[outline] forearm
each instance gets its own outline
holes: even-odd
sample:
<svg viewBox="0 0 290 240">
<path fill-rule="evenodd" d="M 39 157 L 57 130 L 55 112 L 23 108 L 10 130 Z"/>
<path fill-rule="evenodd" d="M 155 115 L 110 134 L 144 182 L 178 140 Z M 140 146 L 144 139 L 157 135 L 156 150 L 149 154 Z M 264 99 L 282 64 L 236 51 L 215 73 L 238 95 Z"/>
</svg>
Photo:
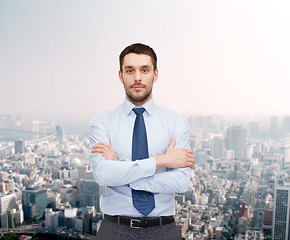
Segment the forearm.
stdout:
<svg viewBox="0 0 290 240">
<path fill-rule="evenodd" d="M 166 171 L 159 171 L 157 172 L 153 175 L 152 176 L 140 179 L 130 184 L 130 187 L 136 190 L 142 190 L 157 193 L 179 193 L 186 192 L 189 186 L 191 174 L 192 169 L 188 168 L 180 168 L 178 169 L 169 169 Z"/>
<path fill-rule="evenodd" d="M 150 177 L 155 173 L 156 169 L 156 164 L 154 158 L 148 158 L 148 159 L 132 161 L 108 160 L 99 155 L 94 154 L 90 153 L 90 159 L 92 168 L 96 181 L 99 185 L 106 186 L 119 186 L 129 184 L 142 178 Z"/>
</svg>

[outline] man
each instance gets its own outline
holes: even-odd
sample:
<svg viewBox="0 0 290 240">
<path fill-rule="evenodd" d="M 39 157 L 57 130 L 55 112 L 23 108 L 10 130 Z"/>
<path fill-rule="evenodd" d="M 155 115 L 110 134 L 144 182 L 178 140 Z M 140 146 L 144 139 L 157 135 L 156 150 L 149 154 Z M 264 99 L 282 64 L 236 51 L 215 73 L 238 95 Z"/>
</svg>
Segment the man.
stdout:
<svg viewBox="0 0 290 240">
<path fill-rule="evenodd" d="M 181 115 L 155 104 L 152 98 L 152 86 L 158 80 L 157 58 L 153 49 L 146 45 L 138 43 L 126 47 L 120 55 L 120 65 L 119 78 L 124 87 L 126 95 L 125 101 L 119 106 L 97 115 L 92 120 L 90 126 L 90 140 L 91 152 L 90 159 L 94 175 L 98 184 L 107 187 L 101 197 L 100 204 L 104 217 L 96 239 L 143 239 L 174 240 L 181 239 L 181 235 L 174 221 L 175 208 L 174 193 L 179 192 L 185 192 L 189 185 L 191 172 L 194 162 L 194 156 L 189 147 L 189 140 L 190 134 L 188 124 L 185 118 Z"/>
</svg>

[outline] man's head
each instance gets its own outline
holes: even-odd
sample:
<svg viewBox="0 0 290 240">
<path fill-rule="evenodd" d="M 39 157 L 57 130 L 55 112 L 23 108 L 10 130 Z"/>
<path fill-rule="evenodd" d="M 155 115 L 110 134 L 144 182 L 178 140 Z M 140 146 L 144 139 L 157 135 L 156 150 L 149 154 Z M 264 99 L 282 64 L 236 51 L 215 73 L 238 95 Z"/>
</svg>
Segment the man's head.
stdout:
<svg viewBox="0 0 290 240">
<path fill-rule="evenodd" d="M 157 57 L 154 51 L 150 46 L 139 43 L 135 43 L 125 48 L 121 53 L 119 57 L 120 69 L 121 73 L 123 71 L 122 69 L 124 57 L 128 54 L 132 53 L 139 54 L 144 54 L 150 56 L 155 71 L 157 68 Z"/>
<path fill-rule="evenodd" d="M 123 83 L 126 94 L 127 99 L 137 106 L 140 106 L 149 101 L 152 97 L 152 91 L 153 83 L 158 79 L 157 58 L 155 52 L 149 46 L 138 43 L 137 44 L 133 44 L 125 48 L 120 55 L 120 66 L 119 77 L 121 82 Z"/>
</svg>

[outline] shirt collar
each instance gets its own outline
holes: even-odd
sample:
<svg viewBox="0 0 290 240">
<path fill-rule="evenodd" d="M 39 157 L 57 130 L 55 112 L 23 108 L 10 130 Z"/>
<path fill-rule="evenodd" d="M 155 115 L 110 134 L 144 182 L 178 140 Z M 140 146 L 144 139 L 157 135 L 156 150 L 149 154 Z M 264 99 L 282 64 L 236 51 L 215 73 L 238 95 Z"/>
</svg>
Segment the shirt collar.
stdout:
<svg viewBox="0 0 290 240">
<path fill-rule="evenodd" d="M 144 107 L 148 114 L 151 115 L 152 115 L 152 113 L 156 105 L 153 99 L 152 97 L 152 99 L 145 103 L 145 104 L 139 107 Z M 123 108 L 126 114 L 129 115 L 133 108 L 136 107 L 133 103 L 131 103 L 126 97 L 123 103 Z"/>
</svg>

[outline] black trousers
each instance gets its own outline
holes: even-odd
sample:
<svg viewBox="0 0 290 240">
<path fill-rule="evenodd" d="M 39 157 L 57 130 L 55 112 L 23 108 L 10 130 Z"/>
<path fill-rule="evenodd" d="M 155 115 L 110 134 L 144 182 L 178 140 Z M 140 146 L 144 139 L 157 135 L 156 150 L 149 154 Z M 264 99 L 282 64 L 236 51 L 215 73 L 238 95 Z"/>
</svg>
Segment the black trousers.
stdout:
<svg viewBox="0 0 290 240">
<path fill-rule="evenodd" d="M 97 240 L 139 240 L 137 239 L 144 240 L 182 240 L 181 232 L 176 225 L 175 222 L 163 225 L 144 228 L 131 228 L 127 226 L 116 223 L 107 219 L 103 219 L 99 230 L 97 234 Z"/>
</svg>

